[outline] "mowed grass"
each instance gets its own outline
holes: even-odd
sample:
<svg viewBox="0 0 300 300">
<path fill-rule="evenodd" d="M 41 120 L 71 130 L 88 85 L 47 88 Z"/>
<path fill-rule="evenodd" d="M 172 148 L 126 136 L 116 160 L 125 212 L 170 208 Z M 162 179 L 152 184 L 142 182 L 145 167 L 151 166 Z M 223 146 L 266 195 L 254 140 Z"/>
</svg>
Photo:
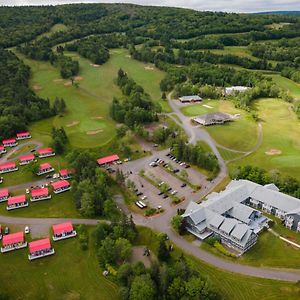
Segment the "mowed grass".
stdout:
<svg viewBox="0 0 300 300">
<path fill-rule="evenodd" d="M 78 238 L 79 237 L 57 242 L 51 242 L 56 252 L 55 255 L 47 257 L 30 262 L 27 257 L 28 253 L 28 248 L 0 255 L 1 272 L 0 276 L 1 284 L 1 290 L 9 294 L 11 299 L 68 299 L 105 300 L 109 299 L 113 300 L 118 299 L 118 287 L 104 277 L 97 261 L 92 232 L 92 226 L 89 230 L 89 247 L 87 251 L 80 250 Z"/>
<path fill-rule="evenodd" d="M 239 165 L 249 165 L 261 167 L 270 170 L 278 170 L 285 175 L 290 175 L 300 180 L 300 157 L 299 153 L 300 149 L 300 121 L 292 110 L 291 104 L 282 101 L 277 99 L 262 99 L 255 102 L 255 107 L 262 122 L 263 132 L 263 142 L 260 148 L 256 152 L 245 158 L 229 165 L 232 169 Z M 281 154 L 273 155 L 268 155 L 265 153 L 272 149 L 280 150 Z M 242 134 L 244 138 L 248 139 L 251 136 Z"/>
<path fill-rule="evenodd" d="M 257 125 L 252 119 L 250 115 L 246 112 L 242 110 L 235 108 L 232 102 L 224 100 L 207 100 L 200 104 L 190 105 L 181 109 L 183 113 L 188 116 L 195 116 L 213 112 L 222 112 L 232 114 L 240 114 L 240 118 L 236 119 L 235 121 L 220 125 L 209 126 L 205 127 L 212 137 L 218 144 L 231 149 L 235 150 L 244 151 L 248 151 L 252 149 L 256 145 L 257 139 Z M 213 108 L 208 108 L 202 105 L 207 105 Z"/>
<path fill-rule="evenodd" d="M 233 300 L 251 300 L 255 299 L 278 300 L 286 299 L 293 300 L 299 299 L 300 293 L 300 288 L 294 283 L 285 282 L 251 277 L 225 271 L 213 267 L 189 255 L 184 255 L 190 264 L 202 274 L 202 276 L 207 277 L 224 299 Z M 153 252 L 157 247 L 158 244 L 156 235 L 148 228 L 139 227 L 139 232 L 140 234 L 138 242 L 139 245 L 147 245 Z M 175 246 L 175 250 L 172 254 L 173 258 L 180 257 L 182 251 Z"/>
<path fill-rule="evenodd" d="M 76 80 L 78 87 L 72 86 L 70 81 L 61 79 L 58 69 L 46 62 L 36 61 L 28 59 L 23 56 L 18 54 L 31 68 L 32 72 L 32 76 L 30 84 L 38 95 L 44 98 L 49 98 L 52 103 L 57 96 L 66 100 L 67 112 L 64 116 L 58 116 L 37 122 L 30 127 L 33 137 L 49 143 L 51 128 L 54 126 L 58 127 L 62 126 L 66 129 L 71 145 L 80 148 L 89 148 L 101 146 L 111 141 L 115 136 L 115 124 L 109 115 L 109 110 L 113 97 L 121 97 L 121 92 L 115 83 L 117 75 L 118 69 L 122 68 L 148 92 L 154 101 L 159 101 L 168 112 L 169 108 L 166 101 L 162 101 L 159 86 L 160 81 L 164 77 L 164 73 L 155 68 L 150 69 L 144 64 L 136 61 L 130 58 L 126 49 L 115 49 L 111 51 L 111 57 L 107 63 L 98 67 L 94 67 L 89 60 L 85 59 L 74 53 L 67 52 L 66 54 L 78 60 L 80 65 L 80 75 Z"/>
</svg>

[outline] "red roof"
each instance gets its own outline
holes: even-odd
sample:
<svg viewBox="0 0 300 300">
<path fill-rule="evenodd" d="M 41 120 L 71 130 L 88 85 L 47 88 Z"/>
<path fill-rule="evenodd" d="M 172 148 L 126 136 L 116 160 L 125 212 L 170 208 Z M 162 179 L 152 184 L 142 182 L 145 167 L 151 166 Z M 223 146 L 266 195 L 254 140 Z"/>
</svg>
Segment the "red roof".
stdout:
<svg viewBox="0 0 300 300">
<path fill-rule="evenodd" d="M 24 155 L 19 157 L 20 161 L 26 161 L 33 160 L 35 158 L 34 154 L 26 154 L 28 155 Z"/>
<path fill-rule="evenodd" d="M 97 161 L 98 164 L 100 165 L 113 162 L 114 161 L 115 161 L 119 160 L 119 156 L 117 155 L 110 155 L 112 156 L 108 156 L 101 158 L 100 157 Z"/>
<path fill-rule="evenodd" d="M 0 145 L 0 150 L 4 150 L 4 146 L 2 145 Z"/>
<path fill-rule="evenodd" d="M 29 252 L 32 253 L 43 250 L 48 249 L 52 248 L 51 247 L 50 239 L 48 238 L 44 238 L 46 239 L 43 239 L 35 241 L 29 243 Z"/>
<path fill-rule="evenodd" d="M 38 152 L 40 154 L 44 154 L 53 153 L 54 152 L 52 148 L 42 148 L 44 149 L 39 149 Z"/>
<path fill-rule="evenodd" d="M 29 136 L 31 134 L 28 132 L 20 132 L 22 133 L 17 133 L 16 136 L 19 137 L 25 136 Z"/>
<path fill-rule="evenodd" d="M 16 196 L 10 197 L 8 199 L 8 205 L 10 205 L 18 203 L 22 203 L 26 202 L 26 198 L 25 195 L 18 195 L 20 196 Z"/>
<path fill-rule="evenodd" d="M 4 144 L 15 143 L 16 141 L 16 139 L 14 138 L 9 138 L 11 139 L 6 139 L 1 142 Z"/>
<path fill-rule="evenodd" d="M 4 163 L 0 165 L 0 170 L 14 168 L 16 167 L 16 163 L 14 162 L 6 162 L 8 163 Z"/>
<path fill-rule="evenodd" d="M 73 170 L 67 169 L 63 169 L 59 171 L 59 173 L 61 176 L 65 176 L 71 174 L 75 173 L 74 172 Z"/>
<path fill-rule="evenodd" d="M 1 189 L 0 192 L 0 196 L 1 198 L 6 196 L 6 198 L 9 194 L 9 192 L 7 188 L 3 189 Z"/>
<path fill-rule="evenodd" d="M 6 235 L 3 236 L 3 240 L 2 242 L 3 246 L 10 245 L 15 243 L 24 242 L 24 234 L 21 230 L 21 232 L 14 233 Z"/>
<path fill-rule="evenodd" d="M 39 169 L 39 170 L 43 170 L 52 168 L 51 164 L 47 163 L 42 163 L 44 164 L 40 164 Z"/>
<path fill-rule="evenodd" d="M 49 192 L 47 186 L 46 188 L 36 189 L 32 190 L 31 193 L 32 197 L 48 196 Z"/>
<path fill-rule="evenodd" d="M 61 188 L 65 187 L 70 186 L 70 183 L 66 180 L 59 180 L 61 181 L 57 181 L 51 184 L 52 186 L 55 190 Z"/>
<path fill-rule="evenodd" d="M 54 234 L 60 234 L 65 232 L 69 232 L 73 231 L 73 226 L 71 222 L 65 222 L 67 223 L 57 224 L 52 226 Z"/>
</svg>

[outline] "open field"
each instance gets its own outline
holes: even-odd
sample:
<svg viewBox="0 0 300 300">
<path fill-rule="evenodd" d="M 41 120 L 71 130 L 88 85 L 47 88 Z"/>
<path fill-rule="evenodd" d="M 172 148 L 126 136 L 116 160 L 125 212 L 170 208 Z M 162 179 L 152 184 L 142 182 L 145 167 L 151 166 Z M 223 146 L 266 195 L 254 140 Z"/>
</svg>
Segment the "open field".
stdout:
<svg viewBox="0 0 300 300">
<path fill-rule="evenodd" d="M 42 38 L 43 37 L 48 37 L 53 34 L 60 31 L 65 31 L 69 28 L 65 25 L 60 23 L 53 25 L 49 31 L 44 33 L 40 35 L 36 38 L 38 40 Z"/>
<path fill-rule="evenodd" d="M 18 54 L 32 69 L 32 74 L 31 85 L 37 94 L 44 98 L 49 98 L 52 103 L 57 96 L 65 99 L 67 106 L 67 113 L 63 116 L 59 116 L 38 122 L 30 127 L 33 137 L 41 140 L 45 142 L 49 142 L 51 128 L 54 126 L 58 127 L 62 126 L 65 128 L 70 140 L 71 145 L 80 148 L 90 148 L 100 146 L 106 144 L 114 138 L 115 134 L 115 126 L 113 121 L 109 116 L 109 110 L 110 104 L 114 96 L 121 96 L 121 92 L 114 82 L 119 68 L 122 68 L 150 94 L 153 100 L 160 101 L 167 112 L 169 109 L 166 101 L 160 100 L 159 83 L 165 74 L 157 69 L 145 70 L 146 65 L 129 58 L 126 49 L 115 49 L 111 51 L 111 58 L 107 63 L 97 68 L 92 66 L 89 60 L 83 58 L 74 53 L 66 53 L 79 61 L 80 67 L 80 77 L 77 78 L 78 87 L 72 86 L 70 81 L 61 79 L 58 69 L 46 62 L 36 61 L 28 59 L 23 56 Z"/>
<path fill-rule="evenodd" d="M 80 249 L 78 238 L 75 238 L 57 242 L 52 244 L 56 252 L 55 255 L 30 262 L 27 257 L 28 252 L 28 248 L 23 249 L 0 255 L 1 273 L 0 277 L 1 283 L 1 290 L 6 292 L 14 299 L 98 299 L 96 300 L 118 299 L 117 290 L 117 286 L 102 276 L 102 272 L 98 264 L 93 243 L 92 228 L 89 228 L 90 237 L 88 250 L 84 251 Z"/>
<path fill-rule="evenodd" d="M 188 261 L 204 276 L 209 278 L 219 292 L 225 299 L 236 300 L 252 300 L 261 298 L 269 300 L 279 300 L 283 299 L 282 296 L 284 293 L 284 299 L 294 300 L 299 299 L 300 289 L 293 283 L 262 279 L 255 278 L 223 271 L 212 267 L 190 256 L 186 256 Z M 153 252 L 157 247 L 157 239 L 155 235 L 151 230 L 141 227 L 143 228 L 139 228 L 140 235 L 137 244 L 142 245 L 147 245 Z M 179 257 L 182 253 L 179 249 L 175 248 L 172 257 Z"/>
<path fill-rule="evenodd" d="M 278 170 L 284 174 L 292 176 L 300 179 L 299 169 L 300 167 L 300 155 L 299 157 L 300 143 L 299 139 L 300 133 L 300 122 L 291 108 L 291 104 L 282 101 L 277 99 L 262 99 L 255 102 L 254 106 L 258 113 L 259 117 L 262 121 L 263 133 L 263 142 L 258 151 L 243 159 L 229 165 L 231 168 L 240 165 L 247 165 L 258 166 L 270 170 Z M 272 155 L 269 154 L 270 150 L 278 150 Z M 242 135 L 248 139 L 251 136 L 248 134 Z M 224 133 L 226 138 L 229 138 L 229 136 Z"/>
</svg>

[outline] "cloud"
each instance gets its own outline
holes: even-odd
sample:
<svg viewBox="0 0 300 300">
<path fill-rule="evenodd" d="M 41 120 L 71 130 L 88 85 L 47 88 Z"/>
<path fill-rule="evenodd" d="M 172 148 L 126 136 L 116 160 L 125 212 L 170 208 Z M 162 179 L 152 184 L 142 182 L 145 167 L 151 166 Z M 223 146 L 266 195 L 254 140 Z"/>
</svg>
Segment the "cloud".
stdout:
<svg viewBox="0 0 300 300">
<path fill-rule="evenodd" d="M 234 12 L 251 12 L 283 10 L 300 10 L 300 0 L 215 0 L 211 1 L 205 0 L 119 0 L 69 0 L 0 0 L 0 5 L 20 6 L 25 5 L 51 5 L 75 3 L 112 3 L 116 2 L 127 3 L 133 3 L 143 5 L 172 6 L 189 8 L 199 10 L 221 11 Z"/>
</svg>

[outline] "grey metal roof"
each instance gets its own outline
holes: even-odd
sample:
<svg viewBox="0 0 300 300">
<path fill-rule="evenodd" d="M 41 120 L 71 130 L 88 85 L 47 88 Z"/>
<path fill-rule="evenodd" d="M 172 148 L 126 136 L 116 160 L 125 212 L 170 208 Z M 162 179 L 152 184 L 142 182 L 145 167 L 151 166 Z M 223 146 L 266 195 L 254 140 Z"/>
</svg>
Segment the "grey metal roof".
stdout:
<svg viewBox="0 0 300 300">
<path fill-rule="evenodd" d="M 233 237 L 239 239 L 237 240 L 241 240 L 247 232 L 249 229 L 249 227 L 245 224 L 237 224 L 234 228 L 230 235 Z"/>
<path fill-rule="evenodd" d="M 243 222 L 247 224 L 250 222 L 250 219 L 249 219 L 251 215 L 255 210 L 248 206 L 238 203 L 232 208 L 232 209 L 229 213 L 232 217 Z"/>
<path fill-rule="evenodd" d="M 222 224 L 219 229 L 229 235 L 234 228 L 238 223 L 238 221 L 234 219 L 228 218 L 226 218 Z"/>
<path fill-rule="evenodd" d="M 179 100 L 184 101 L 194 101 L 196 100 L 201 101 L 202 99 L 200 96 L 196 95 L 188 95 L 190 96 L 185 96 L 179 97 Z"/>
<path fill-rule="evenodd" d="M 273 183 L 269 184 L 264 185 L 265 188 L 276 191 L 279 191 L 279 188 Z"/>
<path fill-rule="evenodd" d="M 191 218 L 195 225 L 196 225 L 205 220 L 206 219 L 205 212 L 204 208 L 201 208 L 197 210 L 190 214 L 189 217 Z"/>
<path fill-rule="evenodd" d="M 219 228 L 221 224 L 222 224 L 225 219 L 225 217 L 216 214 L 209 222 L 209 226 L 210 225 L 216 228 Z"/>
<path fill-rule="evenodd" d="M 212 113 L 208 113 L 197 117 L 193 119 L 194 121 L 199 123 L 202 124 L 209 124 L 215 122 L 223 122 L 231 120 L 233 118 L 228 114 L 220 112 L 214 112 Z"/>
</svg>

